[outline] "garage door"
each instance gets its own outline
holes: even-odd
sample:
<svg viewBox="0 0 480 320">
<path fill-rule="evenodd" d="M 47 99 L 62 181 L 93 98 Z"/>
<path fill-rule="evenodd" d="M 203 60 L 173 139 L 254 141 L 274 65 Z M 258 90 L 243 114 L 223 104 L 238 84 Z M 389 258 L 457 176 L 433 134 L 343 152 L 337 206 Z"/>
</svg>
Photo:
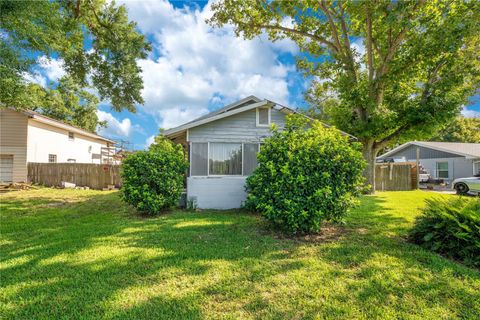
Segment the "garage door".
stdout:
<svg viewBox="0 0 480 320">
<path fill-rule="evenodd" d="M 13 155 L 0 155 L 0 182 L 12 182 L 13 172 Z"/>
</svg>

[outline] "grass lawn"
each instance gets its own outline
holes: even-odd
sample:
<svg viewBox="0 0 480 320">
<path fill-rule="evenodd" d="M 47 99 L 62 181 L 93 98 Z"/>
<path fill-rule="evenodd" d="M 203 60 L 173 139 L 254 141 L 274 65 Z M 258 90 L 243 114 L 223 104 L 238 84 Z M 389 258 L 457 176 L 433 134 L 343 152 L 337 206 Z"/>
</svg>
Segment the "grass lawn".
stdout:
<svg viewBox="0 0 480 320">
<path fill-rule="evenodd" d="M 145 319 L 250 318 L 395 319 L 478 319 L 480 315 L 480 273 L 405 242 L 404 238 L 425 198 L 436 195 L 419 191 L 411 192 L 382 193 L 362 198 L 361 205 L 352 212 L 345 231 L 321 242 L 276 237 L 257 216 L 240 212 L 204 211 L 199 213 L 177 211 L 154 218 L 141 218 L 121 202 L 116 192 L 41 189 L 30 191 L 20 191 L 1 195 L 0 282 L 0 319 L 140 318 Z"/>
</svg>

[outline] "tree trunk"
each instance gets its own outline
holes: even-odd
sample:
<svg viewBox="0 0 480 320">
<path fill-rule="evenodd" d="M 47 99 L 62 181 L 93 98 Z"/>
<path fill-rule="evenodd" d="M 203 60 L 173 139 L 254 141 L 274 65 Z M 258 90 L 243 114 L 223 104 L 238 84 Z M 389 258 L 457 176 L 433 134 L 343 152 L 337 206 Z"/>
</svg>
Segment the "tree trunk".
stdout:
<svg viewBox="0 0 480 320">
<path fill-rule="evenodd" d="M 362 141 L 363 145 L 363 149 L 362 153 L 367 163 L 367 167 L 364 171 L 364 176 L 366 180 L 365 182 L 370 185 L 369 192 L 371 194 L 375 193 L 375 162 L 378 151 L 373 147 L 374 141 Z"/>
</svg>

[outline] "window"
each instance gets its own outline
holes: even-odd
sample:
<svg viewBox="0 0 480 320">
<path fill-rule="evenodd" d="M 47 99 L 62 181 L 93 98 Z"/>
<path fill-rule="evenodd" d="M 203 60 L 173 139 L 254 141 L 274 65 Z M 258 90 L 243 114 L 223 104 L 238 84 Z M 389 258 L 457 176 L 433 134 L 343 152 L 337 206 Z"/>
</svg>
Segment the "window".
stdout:
<svg viewBox="0 0 480 320">
<path fill-rule="evenodd" d="M 192 143 L 191 146 L 191 176 L 208 176 L 208 143 Z"/>
<path fill-rule="evenodd" d="M 48 162 L 51 163 L 56 163 L 57 161 L 57 156 L 54 154 L 49 154 L 48 157 Z"/>
<path fill-rule="evenodd" d="M 242 143 L 210 143 L 209 148 L 209 175 L 242 175 Z"/>
<path fill-rule="evenodd" d="M 68 132 L 68 136 L 69 140 L 74 140 L 74 133 L 72 132 Z"/>
<path fill-rule="evenodd" d="M 437 162 L 436 164 L 437 178 L 447 178 L 449 177 L 448 166 L 448 162 Z"/>
<path fill-rule="evenodd" d="M 270 124 L 270 108 L 257 108 L 256 115 L 256 122 L 257 126 L 269 126 Z"/>
<path fill-rule="evenodd" d="M 255 143 L 245 143 L 243 148 L 244 152 L 244 164 L 243 175 L 247 176 L 252 174 L 255 169 L 257 166 L 257 154 L 259 150 L 259 144 Z"/>
<path fill-rule="evenodd" d="M 191 143 L 190 152 L 190 176 L 229 175 L 242 175 L 246 176 L 251 175 L 257 166 L 257 154 L 260 148 L 260 143 L 215 143 Z"/>
<path fill-rule="evenodd" d="M 76 159 L 68 159 L 67 162 L 70 163 L 76 163 Z"/>
</svg>

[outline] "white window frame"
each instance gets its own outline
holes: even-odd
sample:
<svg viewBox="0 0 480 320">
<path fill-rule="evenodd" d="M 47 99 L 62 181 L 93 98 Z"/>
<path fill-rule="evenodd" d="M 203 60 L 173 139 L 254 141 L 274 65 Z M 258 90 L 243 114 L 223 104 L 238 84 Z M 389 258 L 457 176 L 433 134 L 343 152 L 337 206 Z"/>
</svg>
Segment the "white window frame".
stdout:
<svg viewBox="0 0 480 320">
<path fill-rule="evenodd" d="M 437 179 L 449 179 L 450 177 L 450 170 L 449 162 L 447 161 L 438 161 L 437 160 L 435 169 L 436 171 L 436 175 Z M 445 163 L 447 164 L 447 168 L 446 173 L 447 171 L 447 177 L 440 177 L 439 174 L 440 171 L 445 172 L 445 170 L 439 170 L 438 165 L 442 163 L 442 164 Z"/>
<path fill-rule="evenodd" d="M 57 155 L 55 154 L 48 154 L 48 163 L 57 163 Z M 55 161 L 50 161 L 51 156 L 53 156 Z"/>
<path fill-rule="evenodd" d="M 269 127 L 271 123 L 271 108 L 267 107 L 259 107 L 261 108 L 256 108 L 256 126 L 259 127 Z M 259 109 L 267 109 L 268 113 L 268 123 L 266 124 L 260 124 L 259 121 Z"/>
<path fill-rule="evenodd" d="M 193 142 L 189 142 L 190 147 L 189 162 L 190 163 L 189 170 L 189 177 L 199 178 L 212 177 L 216 178 L 221 177 L 249 177 L 243 175 L 244 173 L 244 145 L 245 143 L 252 144 L 256 143 L 259 145 L 258 148 L 258 152 L 260 152 L 261 142 L 254 142 L 256 141 L 249 142 L 245 142 L 223 141 L 217 141 L 207 142 L 207 175 L 201 175 L 203 176 L 197 175 L 193 176 L 191 173 L 192 164 L 191 161 L 193 160 L 191 156 L 192 144 L 195 143 L 206 143 L 204 142 Z M 230 143 L 241 144 L 242 155 L 242 159 L 241 174 L 239 175 L 218 175 L 210 174 L 210 143 Z"/>
<path fill-rule="evenodd" d="M 68 135 L 68 140 L 70 141 L 74 141 L 75 139 L 75 134 L 74 132 L 70 132 L 69 130 Z"/>
</svg>

